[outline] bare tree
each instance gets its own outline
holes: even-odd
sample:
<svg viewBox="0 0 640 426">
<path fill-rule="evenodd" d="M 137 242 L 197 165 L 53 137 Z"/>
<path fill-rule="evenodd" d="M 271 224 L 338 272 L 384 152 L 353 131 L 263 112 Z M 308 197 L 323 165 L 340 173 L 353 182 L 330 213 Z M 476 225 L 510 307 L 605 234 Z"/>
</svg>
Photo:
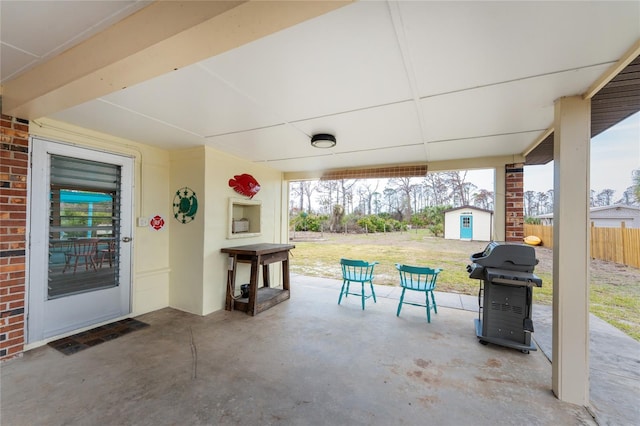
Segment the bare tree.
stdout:
<svg viewBox="0 0 640 426">
<path fill-rule="evenodd" d="M 334 180 L 319 180 L 317 187 L 319 194 L 318 201 L 321 206 L 322 212 L 327 214 L 331 214 L 333 210 L 333 205 L 339 204 L 338 199 L 338 182 Z"/>
<path fill-rule="evenodd" d="M 431 206 L 435 206 L 448 204 L 448 195 L 447 186 L 445 182 L 443 174 L 439 173 L 428 173 L 425 177 L 423 183 L 427 197 L 431 201 L 430 204 Z"/>
<path fill-rule="evenodd" d="M 465 205 L 470 205 L 471 196 L 477 188 L 478 187 L 474 184 L 470 182 L 464 182 L 463 185 L 463 189 L 464 197 L 462 201 L 464 206 Z"/>
<path fill-rule="evenodd" d="M 544 213 L 544 206 L 548 205 L 548 195 L 544 192 L 538 192 L 536 195 L 537 199 L 536 208 L 536 215 L 538 215 Z"/>
<path fill-rule="evenodd" d="M 354 187 L 358 182 L 358 180 L 350 180 L 342 179 L 338 181 L 339 194 L 338 199 L 338 204 L 341 204 L 344 208 L 346 213 L 351 213 L 353 210 L 353 191 Z"/>
<path fill-rule="evenodd" d="M 305 196 L 307 200 L 308 211 L 311 212 L 312 210 L 312 197 L 317 188 L 317 184 L 315 182 L 309 181 L 304 181 L 302 187 Z"/>
<path fill-rule="evenodd" d="M 397 192 L 395 188 L 390 187 L 386 186 L 383 191 L 386 202 L 387 212 L 393 212 L 398 210 L 398 205 Z"/>
<path fill-rule="evenodd" d="M 537 199 L 535 191 L 525 191 L 523 195 L 524 206 L 525 210 L 525 215 L 529 217 L 534 216 L 537 209 L 536 201 Z"/>
<path fill-rule="evenodd" d="M 448 172 L 443 172 L 445 182 L 449 188 L 450 196 L 453 201 L 454 206 L 469 205 L 470 203 L 470 195 L 475 186 L 475 185 L 465 181 L 467 173 L 467 171 L 450 171 Z"/>
<path fill-rule="evenodd" d="M 635 187 L 631 186 L 624 191 L 622 196 L 621 199 L 616 202 L 616 204 L 633 205 L 635 202 L 634 188 Z"/>
<path fill-rule="evenodd" d="M 378 192 L 374 192 L 372 195 L 372 205 L 373 213 L 375 214 L 379 214 L 382 210 L 382 202 L 381 200 L 382 194 Z"/>
<path fill-rule="evenodd" d="M 493 203 L 494 193 L 485 189 L 480 189 L 478 192 L 474 193 L 472 197 L 474 201 L 474 205 L 481 208 L 488 210 L 493 210 Z"/>
<path fill-rule="evenodd" d="M 374 199 L 375 194 L 380 194 L 377 192 L 380 182 L 381 181 L 377 180 L 365 180 L 361 185 L 359 189 L 358 194 L 361 200 L 361 204 L 363 205 L 363 213 L 368 215 L 372 214 L 372 206 Z"/>
<path fill-rule="evenodd" d="M 555 190 L 551 189 L 546 191 L 548 201 L 546 206 L 545 207 L 545 213 L 549 213 L 553 212 L 554 200 L 554 191 Z"/>
<path fill-rule="evenodd" d="M 396 192 L 401 194 L 399 202 L 398 209 L 401 213 L 403 217 L 411 218 L 412 210 L 412 202 L 411 204 L 412 197 L 411 197 L 413 189 L 411 178 L 405 177 L 400 178 L 396 178 L 390 179 L 388 185 L 396 190 Z"/>
<path fill-rule="evenodd" d="M 612 204 L 613 202 L 613 196 L 615 192 L 615 190 L 611 189 L 605 189 L 598 193 L 598 194 L 596 198 L 599 206 L 607 206 Z"/>
<path fill-rule="evenodd" d="M 425 195 L 424 188 L 419 184 L 413 184 L 411 191 L 411 198 L 413 201 L 413 212 L 417 212 L 421 210 L 421 209 L 425 207 L 424 198 L 424 193 Z"/>
<path fill-rule="evenodd" d="M 290 190 L 291 208 L 294 209 L 298 209 L 299 212 L 304 210 L 303 186 L 303 182 L 291 182 L 290 186 Z M 297 204 L 293 204 L 296 202 L 297 200 Z"/>
</svg>

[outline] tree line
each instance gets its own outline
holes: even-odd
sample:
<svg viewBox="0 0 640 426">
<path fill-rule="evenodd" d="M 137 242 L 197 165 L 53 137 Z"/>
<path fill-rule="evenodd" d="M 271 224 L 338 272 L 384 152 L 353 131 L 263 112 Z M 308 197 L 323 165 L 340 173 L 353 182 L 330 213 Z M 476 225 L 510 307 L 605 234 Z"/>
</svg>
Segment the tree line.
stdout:
<svg viewBox="0 0 640 426">
<path fill-rule="evenodd" d="M 429 228 L 436 235 L 442 234 L 444 213 L 445 209 L 466 205 L 471 205 L 488 210 L 493 210 L 494 196 L 493 191 L 480 188 L 467 180 L 467 171 L 429 173 L 423 178 L 359 179 L 305 181 L 290 182 L 290 215 L 295 230 L 324 230 L 336 232 L 350 231 L 367 232 L 381 232 L 405 229 L 410 225 Z"/>
<path fill-rule="evenodd" d="M 590 207 L 601 207 L 615 204 L 620 205 L 640 206 L 640 169 L 637 169 L 632 172 L 632 185 L 625 190 L 620 198 L 616 198 L 615 194 L 615 190 L 608 188 L 598 192 L 594 190 L 590 190 Z M 525 191 L 523 196 L 525 216 L 530 217 L 534 217 L 539 215 L 553 213 L 554 190 L 550 189 L 545 192 Z"/>
<path fill-rule="evenodd" d="M 429 173 L 423 178 L 359 179 L 305 181 L 291 182 L 290 187 L 290 210 L 293 215 L 303 211 L 316 214 L 331 214 L 335 205 L 341 205 L 345 214 L 376 215 L 383 213 L 389 214 L 401 221 L 406 221 L 414 213 L 430 207 L 447 205 L 453 207 L 470 205 L 489 210 L 493 210 L 494 196 L 493 191 L 479 188 L 474 184 L 467 181 L 467 171 Z"/>
<path fill-rule="evenodd" d="M 438 231 L 437 225 L 446 209 L 468 205 L 487 210 L 494 210 L 494 191 L 480 188 L 467 180 L 467 171 L 430 172 L 424 177 L 416 178 L 368 179 L 353 179 L 306 181 L 290 182 L 290 217 L 297 223 L 296 228 L 320 228 L 333 231 L 344 231 L 344 226 L 360 227 L 358 220 L 370 232 L 381 227 L 390 230 L 406 225 L 427 226 L 435 226 L 434 230 Z M 615 204 L 640 205 L 640 169 L 632 171 L 633 185 L 625 191 L 621 198 L 615 199 L 615 190 L 605 189 L 599 192 L 591 191 L 591 207 Z M 525 216 L 530 217 L 553 212 L 553 189 L 544 192 L 526 191 L 523 195 Z M 362 218 L 375 216 L 383 221 L 370 219 L 368 224 Z"/>
</svg>

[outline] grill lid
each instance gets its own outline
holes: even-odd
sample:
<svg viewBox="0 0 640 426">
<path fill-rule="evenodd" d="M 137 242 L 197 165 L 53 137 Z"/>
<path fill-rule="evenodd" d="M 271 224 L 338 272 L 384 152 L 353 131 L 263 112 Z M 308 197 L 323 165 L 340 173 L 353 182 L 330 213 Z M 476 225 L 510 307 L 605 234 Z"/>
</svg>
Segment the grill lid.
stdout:
<svg viewBox="0 0 640 426">
<path fill-rule="evenodd" d="M 494 242 L 490 242 L 483 252 L 476 253 L 471 255 L 470 260 L 476 264 L 488 268 L 498 268 L 513 271 L 532 272 L 539 261 L 535 258 L 535 249 L 530 246 L 522 244 L 509 244 Z"/>
</svg>

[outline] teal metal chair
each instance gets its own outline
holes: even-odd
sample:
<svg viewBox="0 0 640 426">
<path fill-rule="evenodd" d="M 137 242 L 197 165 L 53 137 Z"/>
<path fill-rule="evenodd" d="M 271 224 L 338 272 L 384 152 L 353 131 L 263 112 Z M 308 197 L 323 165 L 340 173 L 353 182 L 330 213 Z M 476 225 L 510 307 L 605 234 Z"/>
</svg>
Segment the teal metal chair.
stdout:
<svg viewBox="0 0 640 426">
<path fill-rule="evenodd" d="M 343 282 L 338 302 L 340 304 L 343 296 L 354 295 L 361 297 L 362 309 L 365 310 L 365 300 L 372 297 L 375 303 L 377 302 L 372 282 L 374 278 L 374 266 L 379 262 L 368 262 L 360 260 L 343 259 L 340 260 L 342 270 Z M 352 282 L 361 283 L 361 290 L 359 293 L 350 291 L 350 283 Z M 367 295 L 365 293 L 365 283 L 369 283 L 371 294 Z"/>
<path fill-rule="evenodd" d="M 399 317 L 403 303 L 415 306 L 425 307 L 427 320 L 430 324 L 431 316 L 430 312 L 432 308 L 437 315 L 437 307 L 433 291 L 436 289 L 436 282 L 438 275 L 442 270 L 440 269 L 433 269 L 428 267 L 412 266 L 401 264 L 396 264 L 396 268 L 399 272 L 402 291 L 397 311 Z M 408 290 L 425 293 L 425 303 L 411 302 L 404 301 L 405 293 Z"/>
</svg>

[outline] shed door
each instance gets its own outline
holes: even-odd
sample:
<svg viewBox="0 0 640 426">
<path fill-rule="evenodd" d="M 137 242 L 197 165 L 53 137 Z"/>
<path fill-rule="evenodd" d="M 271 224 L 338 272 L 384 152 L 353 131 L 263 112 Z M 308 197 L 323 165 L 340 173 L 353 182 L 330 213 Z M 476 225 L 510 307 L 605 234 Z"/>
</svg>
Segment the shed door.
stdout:
<svg viewBox="0 0 640 426">
<path fill-rule="evenodd" d="M 133 163 L 131 158 L 43 140 L 33 139 L 31 186 L 31 214 L 28 343 L 36 342 L 128 314 L 130 310 L 131 266 L 132 179 Z"/>
<path fill-rule="evenodd" d="M 460 215 L 460 239 L 472 240 L 473 236 L 473 215 Z"/>
</svg>

